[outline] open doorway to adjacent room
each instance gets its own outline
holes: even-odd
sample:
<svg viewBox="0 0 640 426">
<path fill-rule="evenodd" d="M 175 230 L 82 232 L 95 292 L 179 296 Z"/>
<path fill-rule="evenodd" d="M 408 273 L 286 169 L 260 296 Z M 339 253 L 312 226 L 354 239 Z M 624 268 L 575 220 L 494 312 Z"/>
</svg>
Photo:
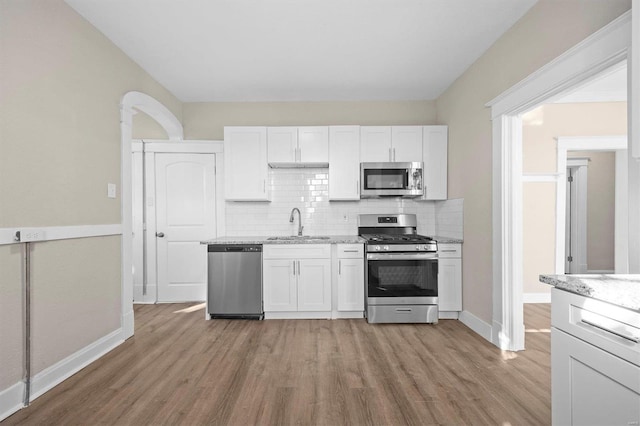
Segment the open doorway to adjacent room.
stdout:
<svg viewBox="0 0 640 426">
<path fill-rule="evenodd" d="M 627 242 L 626 216 L 628 211 L 627 196 L 627 65 L 624 61 L 602 72 L 584 84 L 550 102 L 537 107 L 522 115 L 522 131 L 523 299 L 523 303 L 550 303 L 550 287 L 539 282 L 539 274 L 599 273 L 626 272 Z"/>
</svg>

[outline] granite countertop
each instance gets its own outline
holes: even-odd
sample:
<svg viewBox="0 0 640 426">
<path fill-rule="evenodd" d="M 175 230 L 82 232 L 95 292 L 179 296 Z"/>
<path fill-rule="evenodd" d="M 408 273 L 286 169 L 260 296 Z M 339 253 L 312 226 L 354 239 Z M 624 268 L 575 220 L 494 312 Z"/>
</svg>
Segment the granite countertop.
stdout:
<svg viewBox="0 0 640 426">
<path fill-rule="evenodd" d="M 609 274 L 605 275 L 595 275 L 540 275 L 539 280 L 544 283 L 549 284 L 557 288 L 588 297 L 596 299 L 640 312 L 640 275 Z"/>
<path fill-rule="evenodd" d="M 445 237 L 436 235 L 429 235 L 427 236 L 433 239 L 437 242 L 443 244 L 462 244 L 463 240 L 461 239 L 449 237 Z"/>
<path fill-rule="evenodd" d="M 221 237 L 209 240 L 201 241 L 201 244 L 361 244 L 365 242 L 365 240 L 356 235 L 330 235 L 328 236 L 321 236 L 324 238 L 322 239 L 313 238 L 313 236 L 306 237 L 303 239 L 279 240 L 269 240 L 274 236 L 233 236 Z"/>
</svg>

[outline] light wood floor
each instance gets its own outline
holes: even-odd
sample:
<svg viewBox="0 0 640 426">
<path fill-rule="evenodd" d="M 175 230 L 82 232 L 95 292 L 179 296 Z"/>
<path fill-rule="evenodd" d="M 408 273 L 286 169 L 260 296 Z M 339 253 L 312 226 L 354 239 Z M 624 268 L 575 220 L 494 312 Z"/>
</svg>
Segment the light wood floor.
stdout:
<svg viewBox="0 0 640 426">
<path fill-rule="evenodd" d="M 435 424 L 468 425 L 550 425 L 550 362 L 549 305 L 525 305 L 526 351 L 516 353 L 502 352 L 455 320 L 442 320 L 436 325 L 368 325 L 365 320 L 221 320 L 205 321 L 203 310 L 181 312 L 191 304 L 135 305 L 136 335 L 122 345 L 61 384 L 3 422 L 9 425 L 94 425 L 199 424 L 259 425 L 306 424 L 331 425 L 424 425 Z"/>
</svg>

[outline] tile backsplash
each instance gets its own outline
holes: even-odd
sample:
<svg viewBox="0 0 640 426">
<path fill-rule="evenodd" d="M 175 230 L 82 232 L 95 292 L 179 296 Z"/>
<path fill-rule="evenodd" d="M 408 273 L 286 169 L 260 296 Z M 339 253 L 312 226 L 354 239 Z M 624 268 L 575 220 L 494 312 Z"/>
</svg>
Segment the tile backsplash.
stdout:
<svg viewBox="0 0 640 426">
<path fill-rule="evenodd" d="M 462 238 L 462 200 L 432 201 L 417 201 L 397 198 L 385 199 L 368 199 L 357 201 L 328 201 L 328 169 L 320 168 L 296 168 L 292 169 L 269 169 L 269 188 L 271 192 L 271 202 L 226 202 L 226 227 L 228 236 L 254 236 L 293 235 L 297 233 L 298 222 L 297 214 L 293 223 L 289 222 L 291 210 L 295 207 L 300 208 L 305 235 L 357 235 L 357 218 L 359 214 L 378 213 L 382 214 L 405 213 L 417 214 L 418 226 L 418 233 L 429 235 L 436 234 L 449 237 Z"/>
</svg>

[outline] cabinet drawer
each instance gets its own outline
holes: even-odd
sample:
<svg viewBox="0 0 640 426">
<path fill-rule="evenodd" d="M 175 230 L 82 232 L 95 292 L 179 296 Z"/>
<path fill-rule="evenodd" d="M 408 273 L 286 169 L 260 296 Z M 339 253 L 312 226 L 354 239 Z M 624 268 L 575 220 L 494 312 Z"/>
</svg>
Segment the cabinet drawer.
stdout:
<svg viewBox="0 0 640 426">
<path fill-rule="evenodd" d="M 325 258 L 330 258 L 330 244 L 265 244 L 263 247 L 263 259 L 286 259 Z"/>
<path fill-rule="evenodd" d="M 462 256 L 461 248 L 461 244 L 455 244 L 448 243 L 444 244 L 438 244 L 438 258 L 461 258 Z"/>
<path fill-rule="evenodd" d="M 340 258 L 363 258 L 364 254 L 363 244 L 337 244 L 337 256 Z"/>
<path fill-rule="evenodd" d="M 558 289 L 552 288 L 552 326 L 609 352 L 640 367 L 640 313 L 604 302 Z"/>
</svg>

